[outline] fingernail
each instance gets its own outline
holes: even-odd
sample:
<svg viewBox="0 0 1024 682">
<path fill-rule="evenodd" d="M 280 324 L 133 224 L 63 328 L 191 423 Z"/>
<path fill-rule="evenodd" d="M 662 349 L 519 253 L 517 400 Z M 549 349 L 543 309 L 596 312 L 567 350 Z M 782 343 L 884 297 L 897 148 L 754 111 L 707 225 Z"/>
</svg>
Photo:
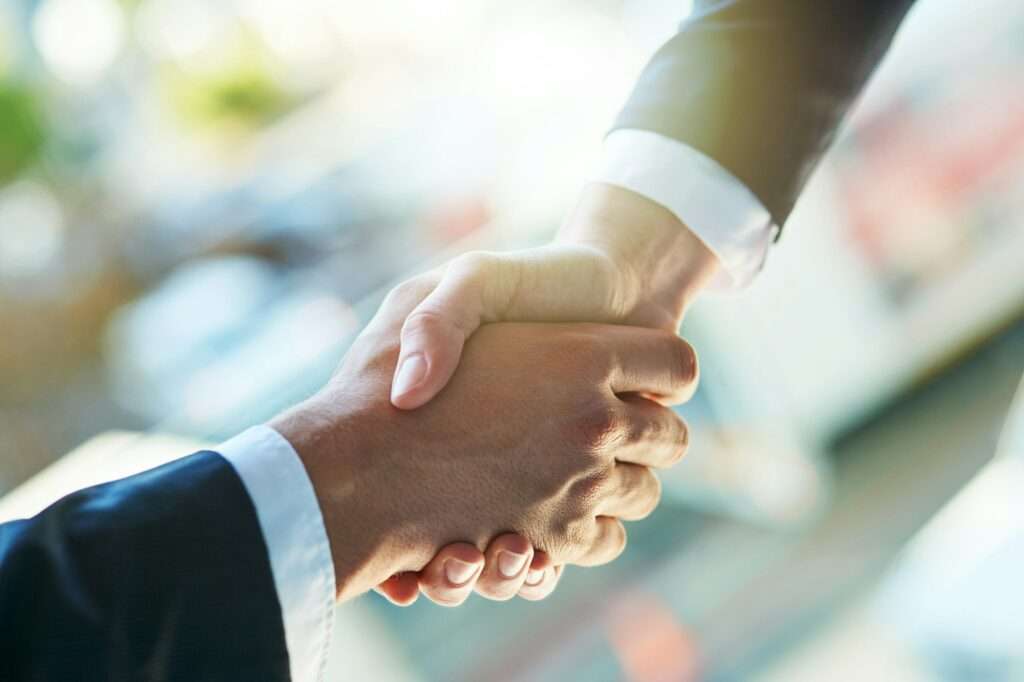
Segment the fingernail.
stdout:
<svg viewBox="0 0 1024 682">
<path fill-rule="evenodd" d="M 525 554 L 516 554 L 504 551 L 499 553 L 498 558 L 498 568 L 500 573 L 507 578 L 513 578 L 519 575 L 525 564 L 527 557 Z"/>
<path fill-rule="evenodd" d="M 529 585 L 535 585 L 539 584 L 543 580 L 545 573 L 543 570 L 530 570 L 527 575 L 526 581 L 525 582 Z"/>
<path fill-rule="evenodd" d="M 425 375 L 427 370 L 427 363 L 422 353 L 415 353 L 405 358 L 399 367 L 394 380 L 392 390 L 392 400 L 407 393 L 418 385 Z"/>
<path fill-rule="evenodd" d="M 452 585 L 459 586 L 463 585 L 471 579 L 478 569 L 477 564 L 469 563 L 456 559 L 449 559 L 445 561 L 444 568 L 445 574 L 447 579 Z"/>
</svg>

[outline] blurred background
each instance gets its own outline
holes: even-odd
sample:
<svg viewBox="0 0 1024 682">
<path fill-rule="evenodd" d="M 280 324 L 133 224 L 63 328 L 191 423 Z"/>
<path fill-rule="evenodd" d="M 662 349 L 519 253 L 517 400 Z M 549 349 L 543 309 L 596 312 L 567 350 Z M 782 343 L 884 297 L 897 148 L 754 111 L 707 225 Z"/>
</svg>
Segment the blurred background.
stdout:
<svg viewBox="0 0 1024 682">
<path fill-rule="evenodd" d="M 321 386 L 390 285 L 467 249 L 522 247 L 548 239 L 600 157 L 601 139 L 645 60 L 693 9 L 686 0 L 472 0 L 0 0 L 0 518 L 32 513 L 65 491 L 179 456 L 265 419 Z M 682 328 L 701 351 L 703 386 L 683 411 L 693 430 L 690 458 L 664 478 L 666 498 L 656 515 L 631 527 L 629 551 L 615 565 L 567 572 L 556 594 L 543 603 L 473 601 L 454 611 L 421 602 L 403 611 L 372 595 L 339 609 L 330 679 L 425 680 L 1024 680 L 1024 403 L 1008 418 L 1024 365 L 1024 10 L 1017 0 L 920 0 L 829 157 L 814 177 L 758 283 L 740 295 L 702 300 Z"/>
</svg>

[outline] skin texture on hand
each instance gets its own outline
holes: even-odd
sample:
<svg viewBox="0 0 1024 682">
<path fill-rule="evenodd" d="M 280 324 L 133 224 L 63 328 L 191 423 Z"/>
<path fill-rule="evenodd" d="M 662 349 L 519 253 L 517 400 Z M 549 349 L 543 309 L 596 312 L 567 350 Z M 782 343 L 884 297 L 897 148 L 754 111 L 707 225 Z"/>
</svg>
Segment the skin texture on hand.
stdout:
<svg viewBox="0 0 1024 682">
<path fill-rule="evenodd" d="M 482 324 L 495 321 L 609 322 L 676 331 L 686 308 L 717 271 L 717 258 L 670 211 L 643 197 L 619 187 L 594 183 L 585 188 L 578 205 L 560 231 L 556 243 L 538 248 L 498 254 L 478 252 L 461 256 L 446 266 L 439 285 L 411 312 L 402 328 L 401 354 L 391 389 L 392 403 L 401 409 L 414 409 L 428 402 L 444 387 L 458 365 L 464 342 Z"/>
<path fill-rule="evenodd" d="M 503 254 L 468 254 L 448 265 L 439 285 L 419 304 L 403 325 L 401 359 L 392 386 L 392 404 L 404 409 L 414 409 L 427 402 L 442 389 L 457 366 L 464 342 L 482 323 L 498 320 L 566 321 L 571 320 L 622 323 L 676 331 L 688 306 L 718 270 L 717 258 L 671 212 L 644 197 L 617 187 L 596 183 L 586 186 L 577 206 L 561 228 L 556 243 L 541 248 Z M 468 585 L 455 585 L 438 570 L 397 575 L 378 590 L 398 605 L 412 602 L 419 588 L 435 602 L 449 604 L 460 595 L 463 600 L 472 590 Z M 546 566 L 550 558 L 538 551 L 534 560 L 544 564 L 540 583 L 520 590 L 525 598 L 542 598 L 554 590 L 562 568 Z M 482 554 L 463 547 L 444 549 L 433 561 L 442 566 L 452 556 L 475 565 L 485 560 Z M 476 585 L 478 592 L 490 598 L 505 591 L 488 583 L 486 577 Z M 521 545 L 525 540 L 509 536 L 496 541 Z"/>
<path fill-rule="evenodd" d="M 293 444 L 308 472 L 321 507 L 332 551 L 340 600 L 361 594 L 394 574 L 426 568 L 439 547 L 461 540 L 482 551 L 502 532 L 516 532 L 558 564 L 596 565 L 612 560 L 625 546 L 625 532 L 620 520 L 643 519 L 657 504 L 661 487 L 648 466 L 669 466 L 683 456 L 686 443 L 686 427 L 672 411 L 641 395 L 669 403 L 688 399 L 697 381 L 696 358 L 687 344 L 669 332 L 587 324 L 495 324 L 480 329 L 466 346 L 460 368 L 442 394 L 421 409 L 401 412 L 389 403 L 388 392 L 399 350 L 399 331 L 409 312 L 437 282 L 426 276 L 398 287 L 351 349 L 333 378 L 320 393 L 270 424 Z M 528 576 L 529 556 L 517 575 Z M 493 553 L 495 567 L 502 557 Z"/>
</svg>

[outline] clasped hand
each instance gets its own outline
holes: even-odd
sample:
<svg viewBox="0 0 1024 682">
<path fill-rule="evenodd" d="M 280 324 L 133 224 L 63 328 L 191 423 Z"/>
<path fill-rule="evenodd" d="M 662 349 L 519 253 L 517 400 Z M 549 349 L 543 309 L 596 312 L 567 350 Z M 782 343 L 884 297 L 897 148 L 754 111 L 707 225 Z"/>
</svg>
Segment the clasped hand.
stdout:
<svg viewBox="0 0 1024 682">
<path fill-rule="evenodd" d="M 632 282 L 622 279 L 624 262 L 591 243 L 552 248 L 512 260 L 519 279 L 513 292 L 478 256 L 400 285 L 388 298 L 324 390 L 271 424 L 295 445 L 312 479 L 330 539 L 341 600 L 375 588 L 397 603 L 409 603 L 421 590 L 437 603 L 458 605 L 474 590 L 492 599 L 542 598 L 553 590 L 565 564 L 592 566 L 612 561 L 624 548 L 627 534 L 621 522 L 645 518 L 660 501 L 660 484 L 650 468 L 670 466 L 684 456 L 687 440 L 686 426 L 669 407 L 691 397 L 699 376 L 693 349 L 673 333 L 688 299 L 686 292 L 656 291 L 652 285 L 672 281 L 672 269 L 631 271 Z M 661 329 L 594 323 L 483 323 L 520 318 L 596 320 L 644 324 Z M 559 291 L 559 276 L 589 284 Z M 659 253 L 658 244 L 648 242 L 640 254 Z M 676 223 L 671 240 L 687 231 Z M 523 286 L 539 286 L 524 298 Z"/>
</svg>

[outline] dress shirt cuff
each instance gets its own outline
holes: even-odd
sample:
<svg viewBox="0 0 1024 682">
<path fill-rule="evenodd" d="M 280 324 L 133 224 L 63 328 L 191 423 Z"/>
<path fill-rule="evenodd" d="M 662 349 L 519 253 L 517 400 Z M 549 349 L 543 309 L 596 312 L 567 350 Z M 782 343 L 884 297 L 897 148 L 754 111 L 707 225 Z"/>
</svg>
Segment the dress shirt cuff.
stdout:
<svg viewBox="0 0 1024 682">
<path fill-rule="evenodd" d="M 315 682 L 323 679 L 334 618 L 335 594 L 334 569 L 326 530 L 314 490 L 305 469 L 293 447 L 276 431 L 266 426 L 256 426 L 229 440 L 216 449 L 236 470 L 253 502 L 267 547 L 281 611 L 293 682 Z"/>
<path fill-rule="evenodd" d="M 743 288 L 750 283 L 762 268 L 769 248 L 778 231 L 763 203 L 739 180 L 715 161 L 686 144 L 653 132 L 634 129 L 616 129 L 607 136 L 604 147 L 604 159 L 599 172 L 592 180 L 622 187 L 648 198 L 669 210 L 695 234 L 718 258 L 721 268 L 709 288 L 720 291 Z"/>
</svg>

